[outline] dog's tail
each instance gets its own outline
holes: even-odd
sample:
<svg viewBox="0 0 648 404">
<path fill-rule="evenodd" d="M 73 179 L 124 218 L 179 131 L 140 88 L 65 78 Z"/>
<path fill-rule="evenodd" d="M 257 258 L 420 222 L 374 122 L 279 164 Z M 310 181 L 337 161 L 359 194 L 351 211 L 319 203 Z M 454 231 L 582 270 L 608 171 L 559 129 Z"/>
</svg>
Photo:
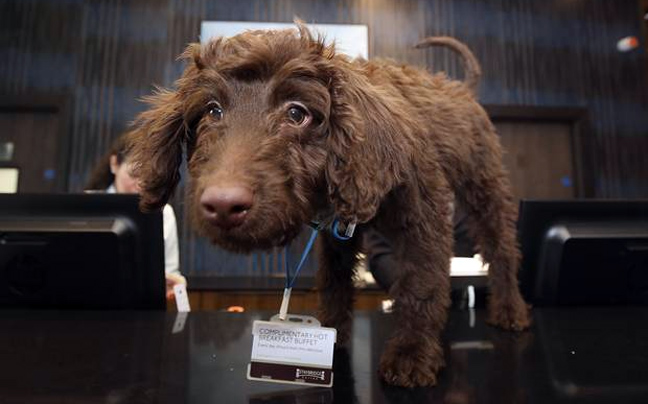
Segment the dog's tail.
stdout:
<svg viewBox="0 0 648 404">
<path fill-rule="evenodd" d="M 458 53 L 462 58 L 465 74 L 465 83 L 476 95 L 479 82 L 482 73 L 480 65 L 474 55 L 466 45 L 454 38 L 442 36 L 436 37 L 428 37 L 419 42 L 415 47 L 420 49 L 429 47 L 430 46 L 441 46 L 449 48 Z"/>
</svg>

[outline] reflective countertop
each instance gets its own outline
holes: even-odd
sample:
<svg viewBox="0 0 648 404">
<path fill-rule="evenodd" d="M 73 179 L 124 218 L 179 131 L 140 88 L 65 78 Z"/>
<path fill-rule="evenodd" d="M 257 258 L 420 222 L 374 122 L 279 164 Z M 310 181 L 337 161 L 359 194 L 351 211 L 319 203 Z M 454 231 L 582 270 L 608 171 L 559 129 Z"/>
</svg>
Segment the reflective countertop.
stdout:
<svg viewBox="0 0 648 404">
<path fill-rule="evenodd" d="M 167 313 L 163 312 L 33 311 L 0 310 L 0 403 L 304 403 L 434 403 L 648 403 L 648 308 L 632 307 L 534 309 L 532 330 L 519 334 L 504 332 L 485 325 L 483 310 L 451 311 L 444 338 L 447 365 L 441 372 L 438 385 L 431 388 L 404 389 L 383 385 L 376 372 L 382 347 L 394 326 L 394 315 L 375 312 L 356 312 L 352 340 L 346 348 L 337 348 L 334 359 L 335 382 L 333 388 L 319 388 L 248 381 L 245 376 L 252 343 L 251 328 L 253 320 L 270 318 L 270 312 L 227 313 L 223 312 Z"/>
</svg>

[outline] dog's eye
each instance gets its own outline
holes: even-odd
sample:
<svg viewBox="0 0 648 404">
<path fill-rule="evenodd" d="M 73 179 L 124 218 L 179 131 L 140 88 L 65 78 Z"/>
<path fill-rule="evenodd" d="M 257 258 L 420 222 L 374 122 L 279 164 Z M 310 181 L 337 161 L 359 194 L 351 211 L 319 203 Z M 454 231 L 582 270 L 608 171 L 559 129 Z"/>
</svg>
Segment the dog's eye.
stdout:
<svg viewBox="0 0 648 404">
<path fill-rule="evenodd" d="M 219 103 L 215 101 L 212 101 L 207 104 L 207 111 L 209 115 L 213 118 L 217 120 L 221 120 L 224 112 L 223 109 Z"/>
<path fill-rule="evenodd" d="M 302 126 L 307 123 L 310 119 L 310 115 L 308 111 L 305 107 L 293 103 L 287 111 L 287 117 L 290 123 L 296 126 Z"/>
</svg>

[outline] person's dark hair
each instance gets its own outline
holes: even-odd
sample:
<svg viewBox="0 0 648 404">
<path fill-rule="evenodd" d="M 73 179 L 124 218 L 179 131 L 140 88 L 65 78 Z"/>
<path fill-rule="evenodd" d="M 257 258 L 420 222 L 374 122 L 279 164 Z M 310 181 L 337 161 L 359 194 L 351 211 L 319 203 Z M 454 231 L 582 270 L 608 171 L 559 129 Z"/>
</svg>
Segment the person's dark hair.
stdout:
<svg viewBox="0 0 648 404">
<path fill-rule="evenodd" d="M 84 189 L 89 190 L 103 190 L 109 187 L 114 181 L 114 175 L 111 171 L 110 164 L 110 159 L 112 155 L 116 156 L 118 164 L 122 164 L 126 158 L 128 152 L 126 139 L 128 135 L 124 134 L 114 140 L 108 152 L 100 158 L 92 170 L 89 178 Z"/>
</svg>

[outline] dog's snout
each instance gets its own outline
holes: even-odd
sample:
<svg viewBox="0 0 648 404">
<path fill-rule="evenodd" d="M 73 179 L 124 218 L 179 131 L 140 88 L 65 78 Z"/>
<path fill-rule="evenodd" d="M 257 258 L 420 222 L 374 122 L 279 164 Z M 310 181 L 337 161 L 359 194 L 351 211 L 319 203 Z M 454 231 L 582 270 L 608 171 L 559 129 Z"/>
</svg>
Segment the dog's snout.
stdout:
<svg viewBox="0 0 648 404">
<path fill-rule="evenodd" d="M 200 200 L 203 215 L 210 223 L 223 228 L 231 228 L 241 225 L 245 220 L 248 211 L 252 208 L 253 202 L 253 193 L 247 188 L 241 186 L 225 187 L 209 186 L 202 193 Z"/>
</svg>

